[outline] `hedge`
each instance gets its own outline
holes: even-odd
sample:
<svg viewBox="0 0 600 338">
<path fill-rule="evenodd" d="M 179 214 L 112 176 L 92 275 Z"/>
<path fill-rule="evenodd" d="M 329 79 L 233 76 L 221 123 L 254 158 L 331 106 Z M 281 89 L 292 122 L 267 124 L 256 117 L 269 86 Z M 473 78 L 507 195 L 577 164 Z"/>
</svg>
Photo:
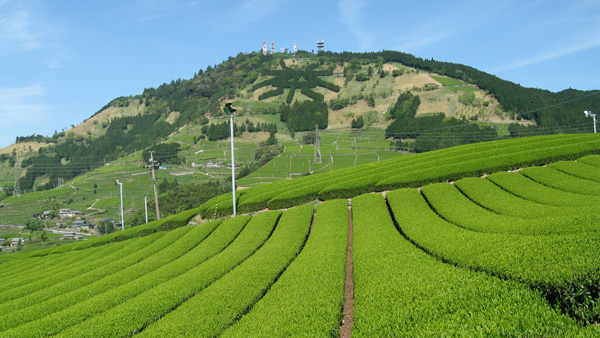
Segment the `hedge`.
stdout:
<svg viewBox="0 0 600 338">
<path fill-rule="evenodd" d="M 574 336 L 591 337 L 598 334 L 598 328 L 589 327 L 583 328 L 575 321 L 554 311 L 540 295 L 523 284 L 509 280 L 502 280 L 480 272 L 475 272 L 450 265 L 428 255 L 414 246 L 397 231 L 381 194 L 370 194 L 357 197 L 352 200 L 354 224 L 354 261 L 355 299 L 353 337 L 490 337 L 494 336 L 519 337 L 557 336 L 566 337 Z M 408 216 L 412 213 L 411 204 L 397 207 L 394 213 L 398 218 L 398 212 Z M 397 224 L 404 230 L 403 218 Z M 455 249 L 459 250 L 464 246 L 456 244 Z"/>
<path fill-rule="evenodd" d="M 345 274 L 348 233 L 348 209 L 346 200 L 335 200 L 323 203 L 318 206 L 312 231 L 305 246 L 298 256 L 261 300 L 253 307 L 251 311 L 223 333 L 220 337 L 290 337 L 294 336 L 311 337 L 338 336 L 344 301 Z"/>
<path fill-rule="evenodd" d="M 218 335 L 258 301 L 292 261 L 301 250 L 307 238 L 313 214 L 313 206 L 305 205 L 284 212 L 271 238 L 255 253 L 234 269 L 165 316 L 155 324 L 150 326 L 141 333 L 141 337 L 163 337 L 167 336 L 210 337 Z"/>
</svg>

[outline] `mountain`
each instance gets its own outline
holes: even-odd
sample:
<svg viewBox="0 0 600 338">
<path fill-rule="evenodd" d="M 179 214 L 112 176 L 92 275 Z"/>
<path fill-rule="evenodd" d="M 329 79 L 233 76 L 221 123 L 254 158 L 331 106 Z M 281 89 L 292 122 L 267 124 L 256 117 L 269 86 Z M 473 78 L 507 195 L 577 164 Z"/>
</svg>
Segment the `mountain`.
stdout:
<svg viewBox="0 0 600 338">
<path fill-rule="evenodd" d="M 399 151 L 422 152 L 455 145 L 509 137 L 590 131 L 590 122 L 581 112 L 600 108 L 597 98 L 598 91 L 585 92 L 571 89 L 555 93 L 539 89 L 525 88 L 468 66 L 424 59 L 400 52 L 385 51 L 373 53 L 322 52 L 317 55 L 301 51 L 295 56 L 281 53 L 262 55 L 258 53 L 240 54 L 217 65 L 199 71 L 189 80 L 178 79 L 154 88 L 147 88 L 139 95 L 114 99 L 81 124 L 48 137 L 37 135 L 19 137 L 16 144 L 0 150 L 0 183 L 6 198 L 13 195 L 16 174 L 20 191 L 41 191 L 54 188 L 80 175 L 89 175 L 108 163 L 123 163 L 140 172 L 144 165 L 140 151 L 163 142 L 179 142 L 181 149 L 163 158 L 163 162 L 182 163 L 227 160 L 226 149 L 217 152 L 219 141 L 228 137 L 229 129 L 222 107 L 225 102 L 232 102 L 237 111 L 235 133 L 240 142 L 249 144 L 249 156 L 240 162 L 246 175 L 270 160 L 277 152 L 260 150 L 269 156 L 260 159 L 252 156 L 260 142 L 267 142 L 270 132 L 278 131 L 274 139 L 290 148 L 291 144 L 307 142 L 312 136 L 307 134 L 317 126 L 325 133 L 351 134 L 353 130 L 380 130 L 378 147 L 390 147 L 402 155 Z M 215 152 L 209 156 L 196 153 L 211 142 L 215 142 Z M 80 188 L 97 195 L 99 183 L 90 183 Z M 105 176 L 100 186 L 107 190 L 117 177 Z M 135 195 L 131 209 L 140 209 L 140 195 Z M 289 173 L 305 171 L 290 163 Z M 79 208 L 89 208 L 91 203 L 81 199 Z M 354 137 L 353 144 L 345 147 L 354 149 L 361 140 Z M 71 185 L 76 193 L 80 187 L 72 180 Z M 114 169 L 103 168 L 104 173 L 120 172 Z M 93 200 L 103 200 L 102 196 L 90 195 Z M 353 165 L 360 163 L 357 153 Z M 340 143 L 335 143 L 336 151 L 340 151 Z M 264 175 L 259 174 L 261 183 Z"/>
</svg>

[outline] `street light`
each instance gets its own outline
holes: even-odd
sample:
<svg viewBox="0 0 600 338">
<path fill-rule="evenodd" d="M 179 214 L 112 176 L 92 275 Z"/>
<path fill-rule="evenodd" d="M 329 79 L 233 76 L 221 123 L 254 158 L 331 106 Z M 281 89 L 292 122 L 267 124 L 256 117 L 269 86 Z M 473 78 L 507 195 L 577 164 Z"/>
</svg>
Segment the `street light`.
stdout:
<svg viewBox="0 0 600 338">
<path fill-rule="evenodd" d="M 586 117 L 593 117 L 593 128 L 595 134 L 596 132 L 596 114 L 594 114 L 590 111 L 585 110 L 584 113 Z"/>
<path fill-rule="evenodd" d="M 120 187 L 120 202 L 121 220 L 122 230 L 124 230 L 124 222 L 123 205 L 123 194 L 122 187 L 123 189 L 123 184 L 118 181 L 120 180 L 116 180 L 116 185 L 117 183 Z"/>
<path fill-rule="evenodd" d="M 232 177 L 231 175 L 232 183 L 233 213 L 233 217 L 236 217 L 236 198 L 235 177 L 235 173 L 234 150 L 234 139 L 233 126 L 234 122 L 233 120 L 234 112 L 237 110 L 231 107 L 232 103 L 226 103 L 224 108 L 225 112 L 230 115 L 230 122 L 231 144 L 231 163 Z"/>
</svg>

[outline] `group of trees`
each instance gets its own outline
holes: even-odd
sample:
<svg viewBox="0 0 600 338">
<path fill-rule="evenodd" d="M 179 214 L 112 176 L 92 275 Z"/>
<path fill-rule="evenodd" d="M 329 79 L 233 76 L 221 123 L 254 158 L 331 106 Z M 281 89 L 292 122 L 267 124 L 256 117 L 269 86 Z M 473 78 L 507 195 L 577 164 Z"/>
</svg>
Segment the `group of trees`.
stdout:
<svg viewBox="0 0 600 338">
<path fill-rule="evenodd" d="M 230 135 L 231 131 L 230 124 L 229 120 L 219 123 L 211 123 L 210 125 L 206 125 L 201 128 L 201 132 L 205 134 L 209 141 L 214 141 L 223 139 L 227 139 Z M 259 123 L 255 124 L 247 119 L 246 121 L 242 123 L 238 126 L 238 122 L 234 122 L 233 130 L 235 138 L 236 137 L 241 135 L 245 132 L 249 132 L 251 133 L 255 132 L 266 131 L 274 133 L 277 132 L 277 127 L 276 123 Z"/>
<path fill-rule="evenodd" d="M 358 129 L 363 128 L 365 124 L 364 121 L 363 116 L 360 116 L 355 119 L 352 119 L 351 123 L 351 127 L 354 129 Z"/>
<path fill-rule="evenodd" d="M 326 129 L 328 125 L 328 111 L 327 104 L 322 101 L 305 101 L 301 102 L 295 101 L 293 105 L 282 105 L 280 108 L 280 118 L 282 122 L 286 122 L 289 129 L 291 132 L 313 130 L 317 125 L 319 129 Z"/>
<path fill-rule="evenodd" d="M 292 104 L 296 89 L 300 89 L 302 94 L 316 101 L 323 101 L 323 95 L 314 91 L 313 88 L 322 87 L 336 92 L 340 92 L 340 87 L 334 84 L 323 80 L 318 76 L 329 76 L 333 74 L 333 68 L 316 71 L 320 64 L 316 63 L 308 64 L 304 69 L 295 69 L 287 67 L 283 60 L 279 62 L 281 69 L 275 70 L 267 70 L 262 73 L 265 75 L 272 76 L 272 78 L 253 85 L 251 89 L 253 91 L 266 86 L 273 86 L 275 89 L 262 93 L 259 97 L 260 100 L 283 94 L 284 89 L 289 89 L 286 99 L 286 104 Z"/>
<path fill-rule="evenodd" d="M 414 118 L 417 112 L 418 108 L 420 104 L 420 99 L 418 95 L 414 95 L 409 91 L 408 91 L 399 95 L 399 96 L 396 102 L 389 111 L 391 118 L 395 119 L 407 119 Z"/>
<path fill-rule="evenodd" d="M 179 143 L 160 143 L 152 146 L 142 152 L 142 157 L 144 162 L 148 163 L 150 159 L 150 152 L 152 152 L 153 160 L 159 162 L 163 164 L 180 164 L 182 159 L 178 157 L 178 153 L 181 147 Z"/>
<path fill-rule="evenodd" d="M 410 151 L 421 152 L 429 151 L 459 145 L 499 139 L 498 133 L 493 127 L 485 126 L 480 126 L 470 122 L 465 119 L 445 118 L 444 113 L 438 114 L 394 121 L 386 130 L 386 136 L 396 139 L 395 145 L 397 149 Z"/>
</svg>

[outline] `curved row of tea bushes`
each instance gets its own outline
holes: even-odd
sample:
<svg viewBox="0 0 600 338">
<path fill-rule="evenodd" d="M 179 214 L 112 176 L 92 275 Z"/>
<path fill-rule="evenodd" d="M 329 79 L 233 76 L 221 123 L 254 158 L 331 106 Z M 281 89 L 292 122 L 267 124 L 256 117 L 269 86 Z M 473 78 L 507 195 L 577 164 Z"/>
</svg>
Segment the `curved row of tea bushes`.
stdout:
<svg viewBox="0 0 600 338">
<path fill-rule="evenodd" d="M 377 163 L 372 163 L 358 168 L 349 168 L 313 177 L 307 177 L 304 183 L 299 182 L 286 184 L 284 189 L 272 189 L 261 196 L 251 196 L 251 200 L 264 199 L 266 195 L 272 199 L 266 204 L 270 208 L 283 208 L 302 203 L 318 198 L 322 200 L 353 197 L 359 194 L 376 190 L 377 183 L 390 177 L 409 172 L 423 170 L 423 168 L 436 168 L 451 163 L 461 163 L 475 158 L 510 153 L 522 150 L 522 141 L 516 140 L 505 140 L 501 149 L 493 142 L 439 150 Z M 526 145 L 531 147 L 539 143 L 549 146 L 560 145 L 556 140 L 540 139 L 535 139 Z M 464 171 L 463 166 L 457 171 Z"/>
<path fill-rule="evenodd" d="M 520 171 L 521 174 L 535 181 L 553 188 L 575 193 L 589 195 L 600 196 L 600 182 L 585 180 L 550 167 L 529 167 L 531 168 L 526 168 Z"/>
<path fill-rule="evenodd" d="M 0 293 L 41 279 L 55 274 L 54 270 L 58 267 L 65 266 L 71 268 L 90 263 L 96 259 L 100 259 L 115 249 L 106 246 L 87 248 L 85 252 L 86 260 L 81 260 L 81 252 L 71 251 L 60 255 L 44 256 L 28 258 L 22 257 L 11 262 L 22 263 L 15 266 L 4 263 L 0 266 L 8 271 L 12 271 L 10 280 L 3 281 L 0 285 Z"/>
<path fill-rule="evenodd" d="M 217 336 L 256 303 L 263 296 L 302 249 L 307 238 L 313 216 L 314 208 L 308 204 L 288 210 L 284 212 L 271 238 L 254 254 L 234 269 L 165 316 L 159 321 L 145 329 L 141 334 L 142 337 L 163 337 L 167 336 L 188 337 L 210 337 Z"/>
<path fill-rule="evenodd" d="M 561 207 L 566 206 L 595 206 L 600 204 L 600 196 L 587 195 L 569 192 L 553 188 L 539 183 L 519 173 L 505 172 L 497 172 L 486 177 L 486 178 L 503 189 L 522 198 L 533 202 L 557 206 Z"/>
<path fill-rule="evenodd" d="M 380 168 L 376 167 L 366 172 L 358 172 L 351 178 L 347 178 L 336 185 L 328 186 L 319 193 L 319 198 L 327 199 L 333 196 L 342 197 L 351 197 L 361 193 L 386 190 L 386 189 L 406 186 L 415 187 L 423 184 L 457 179 L 468 176 L 478 175 L 483 173 L 521 165 L 520 161 L 504 158 L 508 155 L 534 150 L 539 146 L 549 148 L 563 145 L 554 139 L 542 138 L 533 138 L 525 144 L 522 139 L 515 139 L 482 143 L 450 148 L 419 154 L 415 159 L 412 155 L 402 162 L 398 161 L 398 165 L 387 168 Z M 526 157 L 525 161 L 539 160 Z M 499 157 L 496 161 L 490 162 L 489 159 Z M 479 164 L 484 166 L 479 168 Z"/>
<path fill-rule="evenodd" d="M 592 134 L 574 134 L 535 137 L 495 141 L 448 148 L 335 171 L 267 184 L 240 191 L 237 203 L 239 212 L 244 213 L 251 212 L 267 208 L 276 209 L 289 207 L 317 199 L 324 200 L 353 197 L 366 192 L 388 190 L 403 187 L 417 187 L 421 185 L 479 175 L 492 172 L 515 169 L 522 167 L 545 164 L 560 160 L 573 159 L 586 155 L 600 152 L 600 139 Z M 204 204 L 205 209 L 203 218 L 213 218 L 215 213 L 215 199 Z M 225 215 L 231 212 L 232 207 L 230 195 L 224 205 L 217 208 L 217 216 Z"/>
<path fill-rule="evenodd" d="M 600 170 L 596 167 L 592 165 L 587 164 L 583 162 L 575 161 L 560 161 L 549 164 L 548 166 L 563 172 L 580 178 L 597 182 L 600 182 Z"/>
<path fill-rule="evenodd" d="M 180 228 L 184 231 L 174 231 L 163 236 L 151 235 L 146 237 L 152 242 L 141 243 L 143 241 L 138 241 L 134 252 L 121 258 L 118 258 L 101 267 L 66 280 L 62 280 L 55 284 L 44 288 L 32 290 L 31 292 L 24 296 L 5 303 L 3 303 L 11 309 L 11 314 L 18 310 L 32 305 L 36 305 L 48 299 L 59 296 L 87 285 L 121 270 L 126 269 L 151 255 L 157 251 L 161 250 L 174 242 L 180 237 L 190 230 L 190 228 Z M 1 329 L 3 324 L 0 324 Z"/>
<path fill-rule="evenodd" d="M 355 299 L 353 337 L 491 337 L 495 336 L 526 337 L 556 336 L 567 337 L 592 337 L 598 334 L 597 328 L 583 328 L 570 318 L 556 313 L 537 292 L 518 282 L 498 279 L 481 272 L 475 272 L 446 264 L 421 251 L 404 238 L 395 227 L 383 198 L 380 194 L 370 194 L 357 197 L 352 200 L 354 224 L 354 261 Z M 410 205 L 401 207 L 401 212 L 411 213 Z"/>
<path fill-rule="evenodd" d="M 76 325 L 70 327 L 56 336 L 63 337 L 68 337 L 129 336 L 140 331 L 149 324 L 160 318 L 224 275 L 251 255 L 262 245 L 271 233 L 280 215 L 278 211 L 258 215 L 249 220 L 249 217 L 242 216 L 228 220 L 221 225 L 246 224 L 243 231 L 221 251 L 200 264 L 185 272 L 133 297 L 120 304 L 113 306 L 98 314 Z M 180 264 L 176 261 L 166 266 L 168 268 L 178 269 Z M 215 232 L 220 230 L 220 226 Z"/>
<path fill-rule="evenodd" d="M 600 155 L 589 155 L 581 157 L 576 161 L 584 163 L 591 165 L 595 167 L 600 167 Z"/>
<path fill-rule="evenodd" d="M 56 334 L 74 325 L 81 323 L 94 316 L 99 315 L 144 293 L 148 290 L 154 290 L 174 280 L 181 280 L 182 276 L 188 275 L 193 271 L 198 271 L 198 267 L 228 247 L 238 236 L 249 220 L 249 216 L 232 219 L 222 223 L 218 222 L 212 222 L 199 225 L 199 227 L 206 227 L 212 231 L 208 237 L 198 245 L 174 261 L 148 273 L 141 277 L 73 305 L 60 311 L 42 317 L 0 333 L 0 337 L 43 337 Z"/>
<path fill-rule="evenodd" d="M 51 254 L 61 253 L 73 250 L 79 250 L 114 242 L 121 241 L 137 237 L 142 237 L 153 233 L 177 228 L 188 224 L 189 220 L 203 211 L 206 206 L 203 205 L 197 208 L 191 209 L 175 215 L 171 215 L 158 220 L 152 221 L 148 223 L 112 233 L 83 241 L 75 242 L 51 248 L 47 250 L 39 250 L 22 256 L 25 257 L 30 257 L 43 256 Z"/>
<path fill-rule="evenodd" d="M 559 215 L 567 211 L 581 211 L 583 208 L 571 207 L 567 206 L 563 207 L 538 203 L 516 196 L 501 188 L 490 181 L 483 178 L 473 177 L 457 180 L 454 184 L 461 192 L 474 202 L 488 209 L 500 214 L 524 218 L 537 218 L 541 215 L 549 216 L 552 215 Z"/>
<path fill-rule="evenodd" d="M 525 235 L 542 234 L 561 234 L 595 232 L 599 231 L 597 224 L 600 220 L 600 216 L 590 214 L 586 216 L 569 214 L 567 215 L 561 214 L 550 216 L 545 216 L 533 219 L 500 214 L 480 206 L 472 201 L 460 192 L 454 185 L 445 183 L 434 183 L 421 188 L 421 192 L 432 209 L 443 219 L 460 227 L 480 232 L 521 234 Z M 509 177 L 524 177 L 516 174 Z"/>
<path fill-rule="evenodd" d="M 25 285 L 8 290 L 0 294 L 0 304 L 26 295 L 37 290 L 48 287 L 88 272 L 102 267 L 117 259 L 134 253 L 141 248 L 155 240 L 157 236 L 161 236 L 162 234 L 152 237 L 147 237 L 136 239 L 126 243 L 124 242 L 114 246 L 103 256 L 93 257 L 89 263 L 78 266 L 72 268 L 68 267 L 61 271 L 45 278 L 34 281 Z"/>
<path fill-rule="evenodd" d="M 388 192 L 387 198 L 393 214 L 403 233 L 417 245 L 433 255 L 458 266 L 485 271 L 499 277 L 513 279 L 543 290 L 565 289 L 575 282 L 596 283 L 600 275 L 600 262 L 597 257 L 600 250 L 600 235 L 596 233 L 585 236 L 577 235 L 550 235 L 522 236 L 511 234 L 487 233 L 476 232 L 458 227 L 444 220 L 434 213 L 418 190 L 409 188 Z"/>
<path fill-rule="evenodd" d="M 338 335 L 344 301 L 345 274 L 348 233 L 348 208 L 346 200 L 334 200 L 320 204 L 317 208 L 314 224 L 310 235 L 304 248 L 263 298 L 253 307 L 251 311 L 223 333 L 220 337 L 322 337 Z"/>
<path fill-rule="evenodd" d="M 142 250 L 150 253 L 147 257 L 135 264 L 110 275 L 100 276 L 87 285 L 76 290 L 69 290 L 58 296 L 46 301 L 39 300 L 37 304 L 20 310 L 13 310 L 0 318 L 0 331 L 5 330 L 37 318 L 41 318 L 51 313 L 57 312 L 63 309 L 129 282 L 169 263 L 189 251 L 207 237 L 218 224 L 206 224 L 198 227 L 183 227 L 172 231 Z M 161 250 L 159 245 L 160 241 L 170 241 L 170 245 Z"/>
</svg>

